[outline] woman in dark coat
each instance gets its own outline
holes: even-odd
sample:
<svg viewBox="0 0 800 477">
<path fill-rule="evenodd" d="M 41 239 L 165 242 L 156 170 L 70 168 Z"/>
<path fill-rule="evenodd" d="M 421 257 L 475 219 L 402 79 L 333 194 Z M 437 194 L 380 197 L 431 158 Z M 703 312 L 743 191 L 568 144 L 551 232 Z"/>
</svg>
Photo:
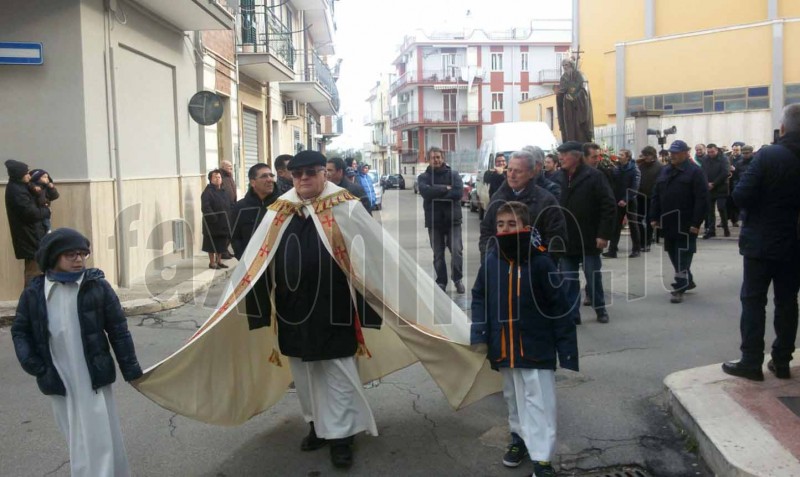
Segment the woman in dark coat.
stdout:
<svg viewBox="0 0 800 477">
<path fill-rule="evenodd" d="M 216 169 L 208 173 L 209 183 L 201 196 L 201 210 L 203 214 L 203 234 L 202 250 L 209 254 L 209 268 L 213 269 L 228 268 L 221 260 L 222 253 L 226 250 L 230 237 L 229 217 L 231 209 L 230 197 L 222 187 L 222 176 L 220 170 Z"/>
</svg>

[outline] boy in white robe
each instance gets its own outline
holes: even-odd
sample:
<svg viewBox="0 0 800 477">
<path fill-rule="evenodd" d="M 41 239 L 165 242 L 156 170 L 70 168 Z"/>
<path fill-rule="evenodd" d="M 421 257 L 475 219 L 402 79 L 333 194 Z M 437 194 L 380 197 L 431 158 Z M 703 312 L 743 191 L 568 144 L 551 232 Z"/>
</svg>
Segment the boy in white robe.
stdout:
<svg viewBox="0 0 800 477">
<path fill-rule="evenodd" d="M 508 467 L 518 467 L 527 455 L 533 461 L 534 477 L 552 477 L 556 475 L 551 463 L 556 443 L 556 406 L 555 373 L 557 358 L 563 368 L 578 370 L 578 352 L 575 325 L 568 315 L 569 306 L 562 289 L 552 286 L 558 272 L 552 259 L 546 252 L 538 232 L 530 226 L 531 220 L 527 206 L 519 202 L 507 202 L 499 207 L 496 217 L 496 247 L 491 248 L 482 264 L 472 291 L 472 344 L 488 344 L 488 358 L 493 369 L 499 371 L 503 378 L 503 394 L 507 404 L 512 441 L 501 462 Z"/>
<path fill-rule="evenodd" d="M 130 475 L 116 408 L 111 389 L 116 377 L 114 361 L 109 351 L 110 342 L 126 382 L 134 380 L 142 375 L 126 320 L 118 298 L 100 270 L 85 267 L 90 251 L 90 241 L 73 229 L 61 228 L 44 237 L 36 254 L 36 259 L 44 275 L 34 278 L 21 295 L 11 331 L 17 356 L 24 370 L 35 377 L 41 392 L 50 397 L 57 423 L 69 443 L 71 475 L 92 477 L 105 476 L 121 477 Z"/>
</svg>

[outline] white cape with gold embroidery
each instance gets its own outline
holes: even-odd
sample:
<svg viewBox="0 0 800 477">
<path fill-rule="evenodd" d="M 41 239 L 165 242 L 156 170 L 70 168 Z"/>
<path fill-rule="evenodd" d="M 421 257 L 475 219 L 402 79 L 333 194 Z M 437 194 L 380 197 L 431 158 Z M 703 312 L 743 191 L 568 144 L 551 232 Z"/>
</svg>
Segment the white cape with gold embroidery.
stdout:
<svg viewBox="0 0 800 477">
<path fill-rule="evenodd" d="M 383 319 L 381 330 L 363 329 L 365 343 L 373 357 L 359 356 L 357 360 L 362 382 L 368 382 L 420 361 L 438 385 L 452 407 L 459 408 L 501 390 L 501 376 L 490 369 L 485 352 L 469 345 L 470 323 L 468 318 L 380 225 L 366 211 L 358 200 L 347 200 L 332 207 L 333 216 L 340 229 L 349 254 L 352 271 L 349 275 L 351 286 L 364 295 L 368 303 Z M 244 310 L 244 295 L 265 271 L 275 252 L 265 247 L 269 227 L 280 213 L 271 209 L 255 232 L 240 262 L 234 270 L 219 305 L 199 331 L 182 347 L 169 357 L 148 369 L 134 387 L 164 408 L 199 421 L 221 425 L 237 425 L 264 411 L 282 398 L 292 380 L 287 358 L 270 359 L 270 355 L 278 348 L 274 312 L 271 327 L 250 330 Z M 331 255 L 336 254 L 325 235 L 322 222 L 315 211 L 315 203 L 302 202 L 293 189 L 280 198 L 302 207 L 303 215 L 313 217 L 320 237 Z M 339 194 L 344 190 L 328 182 L 320 200 Z M 289 219 L 281 223 L 275 244 L 279 243 Z"/>
</svg>

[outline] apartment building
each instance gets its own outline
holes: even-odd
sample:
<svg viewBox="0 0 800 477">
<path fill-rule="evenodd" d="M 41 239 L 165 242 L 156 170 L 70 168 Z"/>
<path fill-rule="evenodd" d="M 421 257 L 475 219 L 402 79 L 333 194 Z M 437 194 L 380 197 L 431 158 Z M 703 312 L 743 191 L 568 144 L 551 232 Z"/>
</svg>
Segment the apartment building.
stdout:
<svg viewBox="0 0 800 477">
<path fill-rule="evenodd" d="M 427 33 L 420 31 L 406 37 L 393 63 L 396 68 L 396 79 L 389 85 L 393 108 L 390 126 L 395 136 L 393 141 L 400 157 L 402 173 L 415 174 L 421 171 L 420 165 L 425 162 L 425 150 L 435 145 L 449 152 L 474 151 L 480 146 L 483 125 L 520 120 L 518 102 L 552 91 L 552 83 L 557 80 L 560 61 L 570 48 L 571 26 L 569 21 L 532 21 L 527 27 L 492 33 L 477 29 L 458 33 Z"/>
<path fill-rule="evenodd" d="M 369 161 L 373 169 L 379 170 L 380 175 L 400 173 L 396 150 L 392 141 L 392 136 L 390 128 L 390 102 L 389 87 L 392 79 L 389 74 L 383 74 L 372 88 L 366 101 L 369 106 L 369 113 L 364 119 L 364 125 L 370 127 L 370 143 L 365 145 L 364 155 L 369 157 Z"/>
</svg>

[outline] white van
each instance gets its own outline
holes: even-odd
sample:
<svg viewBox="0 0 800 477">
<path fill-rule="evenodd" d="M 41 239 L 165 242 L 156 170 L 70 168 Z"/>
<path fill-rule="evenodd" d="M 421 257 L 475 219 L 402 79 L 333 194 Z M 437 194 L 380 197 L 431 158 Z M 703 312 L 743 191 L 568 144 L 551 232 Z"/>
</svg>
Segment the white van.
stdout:
<svg viewBox="0 0 800 477">
<path fill-rule="evenodd" d="M 478 162 L 478 171 L 475 186 L 477 191 L 479 219 L 483 219 L 484 213 L 490 199 L 489 194 L 489 186 L 484 183 L 484 175 L 487 170 L 494 169 L 494 158 L 499 153 L 503 153 L 508 161 L 512 153 L 519 150 L 528 145 L 537 146 L 546 152 L 554 151 L 558 145 L 558 142 L 549 126 L 545 122 L 524 121 L 520 122 L 510 122 L 484 126 L 483 131 L 483 139 L 481 145 Z"/>
</svg>

